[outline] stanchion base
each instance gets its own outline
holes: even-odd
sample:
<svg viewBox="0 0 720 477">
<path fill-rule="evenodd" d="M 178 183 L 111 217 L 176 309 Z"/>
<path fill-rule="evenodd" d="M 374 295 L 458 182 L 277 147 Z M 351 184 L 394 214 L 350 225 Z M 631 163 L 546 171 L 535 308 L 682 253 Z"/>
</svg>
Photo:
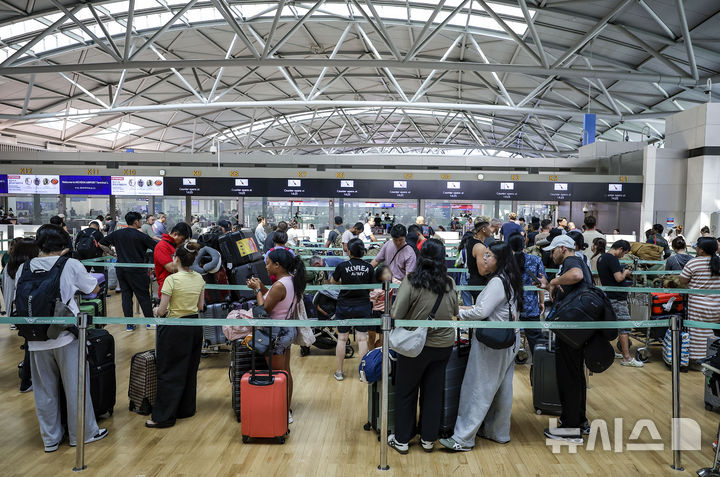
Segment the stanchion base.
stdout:
<svg viewBox="0 0 720 477">
<path fill-rule="evenodd" d="M 390 469 L 390 466 L 388 465 L 385 467 L 384 468 L 379 465 L 377 470 L 386 471 Z"/>
<path fill-rule="evenodd" d="M 669 466 L 674 470 L 680 472 L 684 472 L 685 469 L 682 467 L 676 467 L 673 465 Z"/>
<path fill-rule="evenodd" d="M 701 477 L 720 477 L 720 471 L 714 468 L 703 468 L 697 471 L 697 475 Z"/>
<path fill-rule="evenodd" d="M 87 466 L 83 466 L 82 468 L 73 467 L 73 472 L 79 472 L 83 471 L 87 469 Z"/>
</svg>

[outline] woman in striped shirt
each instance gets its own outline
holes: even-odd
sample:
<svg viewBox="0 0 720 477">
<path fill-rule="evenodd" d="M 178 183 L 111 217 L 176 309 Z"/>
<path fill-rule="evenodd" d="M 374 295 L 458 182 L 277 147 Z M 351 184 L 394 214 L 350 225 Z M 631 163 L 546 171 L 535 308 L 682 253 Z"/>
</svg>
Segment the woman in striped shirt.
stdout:
<svg viewBox="0 0 720 477">
<path fill-rule="evenodd" d="M 720 257 L 717 253 L 718 249 L 718 243 L 713 237 L 701 237 L 696 247 L 697 257 L 690 260 L 683 269 L 679 279 L 681 286 L 696 289 L 709 289 L 720 290 Z M 720 323 L 720 294 L 716 295 L 690 295 L 688 301 L 688 319 L 712 323 Z M 690 338 L 690 358 L 694 360 L 706 358 L 707 338 L 713 336 L 713 331 L 708 329 L 689 328 Z"/>
</svg>

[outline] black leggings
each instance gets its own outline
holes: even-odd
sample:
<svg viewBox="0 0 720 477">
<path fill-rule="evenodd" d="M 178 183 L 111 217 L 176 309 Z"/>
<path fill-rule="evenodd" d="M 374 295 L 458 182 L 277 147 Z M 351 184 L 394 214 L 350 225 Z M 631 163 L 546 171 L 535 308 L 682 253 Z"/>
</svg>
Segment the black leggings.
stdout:
<svg viewBox="0 0 720 477">
<path fill-rule="evenodd" d="M 426 346 L 416 358 L 411 358 L 399 355 L 396 368 L 395 405 L 395 429 L 396 440 L 401 443 L 408 443 L 415 433 L 417 417 L 418 396 L 420 392 L 422 405 L 420 420 L 421 436 L 423 440 L 431 442 L 437 440 L 441 421 L 441 412 L 445 380 L 445 370 L 452 351 L 452 347 L 435 348 Z"/>
<path fill-rule="evenodd" d="M 556 339 L 555 355 L 556 373 L 562 410 L 561 419 L 562 427 L 579 428 L 586 422 L 586 382 L 584 366 L 584 349 L 574 349 L 560 339 Z"/>
<path fill-rule="evenodd" d="M 152 412 L 152 420 L 157 423 L 174 423 L 177 418 L 187 418 L 195 414 L 196 408 L 197 373 L 200 361 L 202 341 L 202 327 L 196 327 L 159 325 L 157 329 L 156 349 L 157 375 L 157 397 Z"/>
</svg>

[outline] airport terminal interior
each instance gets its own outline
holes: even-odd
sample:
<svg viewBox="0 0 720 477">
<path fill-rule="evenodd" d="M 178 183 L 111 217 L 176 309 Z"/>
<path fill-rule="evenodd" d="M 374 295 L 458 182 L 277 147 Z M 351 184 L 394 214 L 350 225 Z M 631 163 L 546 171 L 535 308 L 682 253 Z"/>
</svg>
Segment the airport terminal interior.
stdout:
<svg viewBox="0 0 720 477">
<path fill-rule="evenodd" d="M 707 0 L 0 0 L 0 248 L 2 275 L 0 329 L 0 475 L 186 476 L 523 475 L 720 475 L 720 104 L 720 1 Z M 265 319 L 293 321 L 282 324 L 193 325 L 192 319 Z M 442 326 L 395 326 L 393 320 L 429 320 L 435 316 Z M 489 323 L 514 320 L 544 323 L 494 329 Z M 420 349 L 406 350 L 401 337 L 421 335 Z"/>
</svg>

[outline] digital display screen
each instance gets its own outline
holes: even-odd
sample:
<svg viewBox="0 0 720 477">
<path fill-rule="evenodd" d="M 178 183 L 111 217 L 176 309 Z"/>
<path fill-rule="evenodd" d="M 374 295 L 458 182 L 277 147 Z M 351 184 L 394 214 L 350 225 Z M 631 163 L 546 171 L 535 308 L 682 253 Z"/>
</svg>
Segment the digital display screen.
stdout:
<svg viewBox="0 0 720 477">
<path fill-rule="evenodd" d="M 165 179 L 161 176 L 156 177 L 144 176 L 111 176 L 111 187 L 112 195 L 125 196 L 162 196 L 164 192 L 163 184 Z"/>
<path fill-rule="evenodd" d="M 8 175 L 8 193 L 13 194 L 60 194 L 60 179 L 58 175 Z"/>
<path fill-rule="evenodd" d="M 60 194 L 77 195 L 111 195 L 111 183 L 110 176 L 60 176 Z"/>
</svg>

